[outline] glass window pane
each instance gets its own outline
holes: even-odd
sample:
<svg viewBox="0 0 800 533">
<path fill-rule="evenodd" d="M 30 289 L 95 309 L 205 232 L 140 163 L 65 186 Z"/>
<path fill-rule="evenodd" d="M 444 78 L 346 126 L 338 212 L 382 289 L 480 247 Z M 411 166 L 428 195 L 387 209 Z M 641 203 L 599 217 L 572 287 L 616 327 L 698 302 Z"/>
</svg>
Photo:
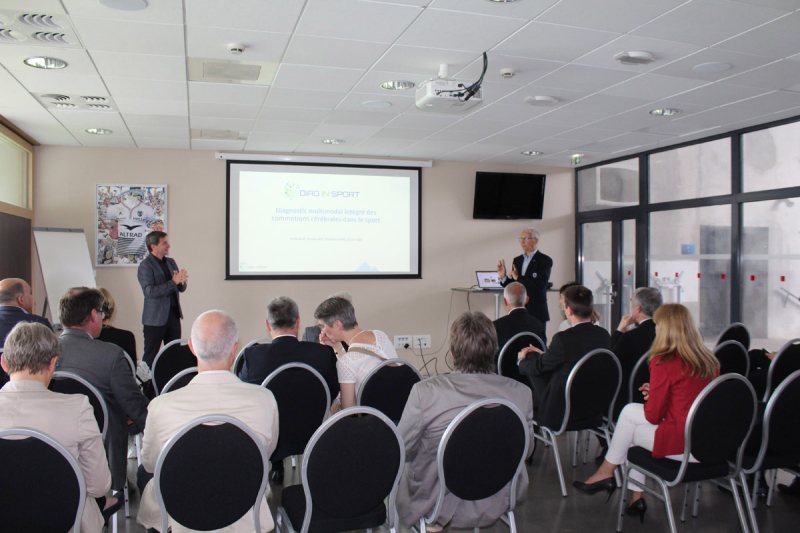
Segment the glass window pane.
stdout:
<svg viewBox="0 0 800 533">
<path fill-rule="evenodd" d="M 797 148 L 800 144 L 800 123 L 793 123 L 785 125 L 744 134 L 742 139 L 743 159 L 743 191 L 747 192 L 781 188 L 800 185 L 800 159 L 797 155 Z"/>
<path fill-rule="evenodd" d="M 589 211 L 628 206 L 639 205 L 639 160 L 638 158 L 578 171 L 578 187 L 579 211 Z"/>
<path fill-rule="evenodd" d="M 29 153 L 0 133 L 0 201 L 27 209 L 29 209 L 28 180 L 28 171 Z"/>
<path fill-rule="evenodd" d="M 623 263 L 621 300 L 622 306 L 622 315 L 631 313 L 630 300 L 635 286 L 636 266 L 635 262 L 636 238 L 636 221 L 631 219 L 622 221 L 622 253 Z"/>
<path fill-rule="evenodd" d="M 687 146 L 679 149 L 662 152 L 649 156 L 649 202 L 654 203 L 730 194 L 731 190 L 731 142 L 728 137 L 714 141 Z"/>
<path fill-rule="evenodd" d="M 791 338 L 798 337 L 800 320 L 800 234 L 800 198 L 783 199 L 743 204 L 742 268 L 741 285 L 741 311 L 742 321 L 751 333 L 751 347 L 776 350 Z"/>
<path fill-rule="evenodd" d="M 612 256 L 611 243 L 611 237 L 612 233 L 611 222 L 582 224 L 583 250 L 582 258 L 583 266 L 583 278 L 580 282 L 593 292 L 594 309 L 602 316 L 599 325 L 610 331 L 611 303 L 611 260 Z"/>
<path fill-rule="evenodd" d="M 730 205 L 723 205 L 650 213 L 650 285 L 660 289 L 665 303 L 681 303 L 688 307 L 707 342 L 713 342 L 730 322 L 731 209 Z"/>
</svg>

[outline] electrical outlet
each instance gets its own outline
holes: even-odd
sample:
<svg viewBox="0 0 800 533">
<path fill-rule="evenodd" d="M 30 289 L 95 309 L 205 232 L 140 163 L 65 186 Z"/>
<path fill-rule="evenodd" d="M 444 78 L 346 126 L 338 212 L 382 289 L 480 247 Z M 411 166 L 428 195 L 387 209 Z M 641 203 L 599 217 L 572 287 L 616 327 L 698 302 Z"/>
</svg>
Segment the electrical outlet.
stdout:
<svg viewBox="0 0 800 533">
<path fill-rule="evenodd" d="M 412 343 L 412 335 L 394 335 L 394 347 L 397 349 L 410 348 Z"/>
<path fill-rule="evenodd" d="M 431 348 L 431 335 L 413 335 L 413 349 L 426 348 Z"/>
</svg>

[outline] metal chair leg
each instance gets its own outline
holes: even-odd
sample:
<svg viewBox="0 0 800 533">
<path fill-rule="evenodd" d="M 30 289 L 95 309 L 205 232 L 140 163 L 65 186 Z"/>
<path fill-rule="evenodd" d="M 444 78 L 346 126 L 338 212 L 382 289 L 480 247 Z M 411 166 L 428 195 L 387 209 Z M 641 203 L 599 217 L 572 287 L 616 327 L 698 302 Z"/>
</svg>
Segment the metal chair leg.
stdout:
<svg viewBox="0 0 800 533">
<path fill-rule="evenodd" d="M 622 482 L 620 486 L 622 494 L 620 498 L 618 513 L 617 525 L 616 530 L 618 533 L 622 531 L 622 526 L 624 514 L 625 496 L 627 488 L 627 483 L 629 474 L 631 467 L 627 464 L 621 465 L 622 475 Z"/>
<path fill-rule="evenodd" d="M 559 479 L 563 497 L 567 497 L 567 492 L 564 479 L 563 471 L 561 463 L 557 444 L 556 437 L 552 431 L 547 428 L 543 428 L 543 431 L 547 434 L 549 439 L 552 443 L 554 455 L 559 476 Z"/>
<path fill-rule="evenodd" d="M 126 518 L 130 518 L 129 499 L 128 480 L 126 479 L 123 491 L 124 501 L 125 514 Z"/>
<path fill-rule="evenodd" d="M 583 460 L 583 464 L 587 464 L 591 437 L 592 433 L 586 430 L 585 435 L 586 433 L 584 455 Z"/>
<path fill-rule="evenodd" d="M 292 454 L 291 459 L 292 468 L 296 468 L 297 460 L 297 456 Z"/>
<path fill-rule="evenodd" d="M 694 503 L 692 513 L 693 518 L 696 518 L 698 515 L 700 496 L 700 491 L 701 483 L 697 482 L 695 486 Z"/>
<path fill-rule="evenodd" d="M 742 492 L 743 492 L 750 522 L 750 525 L 752 533 L 759 533 L 759 531 L 755 516 L 754 509 L 754 502 L 750 498 L 749 493 L 747 489 L 746 479 L 744 474 L 741 470 L 739 473 L 739 479 L 741 484 L 743 488 Z"/>
<path fill-rule="evenodd" d="M 517 533 L 517 529 L 516 525 L 515 516 L 513 511 L 509 511 L 508 514 L 508 524 L 510 531 L 510 533 Z"/>
<path fill-rule="evenodd" d="M 749 528 L 747 524 L 747 519 L 745 516 L 737 485 L 732 478 L 728 478 L 731 489 L 733 493 L 734 500 L 737 512 L 738 513 L 743 533 L 749 533 Z"/>
<path fill-rule="evenodd" d="M 758 499 L 758 495 L 757 493 L 759 488 L 760 480 L 760 476 L 757 471 L 754 476 L 753 483 L 751 498 L 751 504 L 753 509 L 755 509 L 757 505 Z M 746 478 L 744 478 L 745 480 L 744 490 L 747 491 Z"/>
<path fill-rule="evenodd" d="M 111 519 L 112 521 L 112 533 L 117 533 L 118 531 L 118 517 L 119 511 L 116 511 L 118 512 L 114 514 Z"/>
<path fill-rule="evenodd" d="M 670 529 L 671 533 L 677 533 L 677 530 L 673 512 L 671 499 L 669 494 L 669 490 L 665 482 L 659 478 L 656 478 L 656 480 L 661 487 L 663 493 L 667 516 Z"/>
<path fill-rule="evenodd" d="M 683 500 L 681 516 L 680 518 L 681 522 L 685 522 L 685 518 L 686 512 L 688 505 L 688 501 L 690 490 L 690 485 L 686 482 Z"/>
<path fill-rule="evenodd" d="M 774 469 L 771 482 L 768 487 L 767 507 L 771 507 L 773 495 L 777 486 L 777 477 L 778 469 Z"/>
<path fill-rule="evenodd" d="M 573 468 L 577 466 L 577 459 L 579 452 L 579 436 L 580 432 L 576 430 L 573 434 L 573 451 L 574 451 L 572 460 L 572 464 Z"/>
<path fill-rule="evenodd" d="M 141 466 L 142 462 L 141 457 L 142 435 L 141 433 L 135 435 L 134 439 L 135 447 L 136 452 L 137 466 Z"/>
</svg>

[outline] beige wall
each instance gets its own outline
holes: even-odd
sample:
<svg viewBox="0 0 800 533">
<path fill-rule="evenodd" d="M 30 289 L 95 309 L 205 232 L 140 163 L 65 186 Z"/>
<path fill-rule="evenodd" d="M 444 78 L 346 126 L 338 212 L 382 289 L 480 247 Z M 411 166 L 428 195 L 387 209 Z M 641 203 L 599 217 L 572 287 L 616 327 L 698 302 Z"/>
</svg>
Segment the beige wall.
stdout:
<svg viewBox="0 0 800 533">
<path fill-rule="evenodd" d="M 391 337 L 397 334 L 432 334 L 432 348 L 424 352 L 439 355 L 438 372 L 446 371 L 443 359 L 450 320 L 468 308 L 466 294 L 457 293 L 451 297 L 450 288 L 475 284 L 474 270 L 493 269 L 500 257 L 509 261 L 520 252 L 516 239 L 522 227 L 530 225 L 531 221 L 492 221 L 471 219 L 475 171 L 503 171 L 527 173 L 547 173 L 546 202 L 543 221 L 533 221 L 541 233 L 540 248 L 555 261 L 551 280 L 556 287 L 574 278 L 574 199 L 572 171 L 567 169 L 436 161 L 432 168 L 422 170 L 422 279 L 398 280 L 225 281 L 225 213 L 226 181 L 224 161 L 216 160 L 212 151 L 40 146 L 35 149 L 35 198 L 34 226 L 81 228 L 86 232 L 91 253 L 95 253 L 95 186 L 96 182 L 168 184 L 168 229 L 172 246 L 171 255 L 190 274 L 189 287 L 181 299 L 184 315 L 183 332 L 186 337 L 196 315 L 216 307 L 230 312 L 241 326 L 241 344 L 266 335 L 264 321 L 266 301 L 277 295 L 289 295 L 297 301 L 301 312 L 301 326 L 312 325 L 315 306 L 330 293 L 347 289 L 352 295 L 361 326 L 381 329 Z M 118 309 L 114 325 L 135 332 L 140 357 L 142 352 L 141 315 L 143 297 L 133 267 L 97 267 L 96 284 L 108 288 L 115 297 Z M 494 297 L 480 294 L 470 296 L 471 307 L 494 317 Z M 551 337 L 561 319 L 556 296 L 550 297 Z M 419 365 L 419 357 L 404 350 L 400 355 Z M 41 290 L 37 295 L 37 309 L 41 309 L 44 297 Z M 43 287 L 36 264 L 37 287 Z"/>
</svg>

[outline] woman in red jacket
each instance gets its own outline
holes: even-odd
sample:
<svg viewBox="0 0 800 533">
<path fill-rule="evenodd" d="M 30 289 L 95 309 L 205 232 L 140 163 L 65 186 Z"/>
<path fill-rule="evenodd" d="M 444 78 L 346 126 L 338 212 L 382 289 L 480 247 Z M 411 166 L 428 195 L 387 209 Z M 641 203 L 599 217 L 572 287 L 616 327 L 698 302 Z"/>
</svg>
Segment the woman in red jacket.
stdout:
<svg viewBox="0 0 800 533">
<path fill-rule="evenodd" d="M 714 355 L 705 345 L 688 309 L 681 304 L 667 304 L 661 306 L 653 316 L 656 327 L 656 337 L 650 350 L 649 360 L 651 381 L 640 389 L 644 394 L 645 404 L 628 404 L 621 413 L 605 460 L 596 473 L 584 483 L 576 481 L 572 484 L 581 491 L 590 494 L 606 490 L 609 498 L 617 486 L 613 476 L 615 468 L 625 461 L 629 446 L 639 446 L 651 450 L 654 457 L 681 460 L 684 452 L 685 428 L 687 416 L 693 402 L 700 393 L 719 373 L 719 363 Z M 646 506 L 643 493 L 631 484 L 632 502 L 625 511 L 630 516 L 640 516 L 643 522 Z M 632 470 L 630 478 L 644 483 L 644 476 Z"/>
</svg>

